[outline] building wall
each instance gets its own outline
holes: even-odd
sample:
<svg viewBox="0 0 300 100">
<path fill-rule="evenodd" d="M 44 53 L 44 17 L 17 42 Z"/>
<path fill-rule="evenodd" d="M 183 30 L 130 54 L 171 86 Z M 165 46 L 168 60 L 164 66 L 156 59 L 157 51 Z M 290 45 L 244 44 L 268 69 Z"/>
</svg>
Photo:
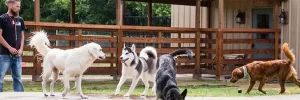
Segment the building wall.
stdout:
<svg viewBox="0 0 300 100">
<path fill-rule="evenodd" d="M 286 2 L 282 2 L 282 8 L 286 11 L 287 19 L 288 23 L 283 25 L 279 25 L 280 28 L 281 26 L 281 37 L 282 41 L 280 42 L 285 43 L 283 42 L 289 43 L 290 48 L 293 49 L 293 53 L 295 54 L 296 60 L 294 66 L 296 69 L 298 73 L 298 77 L 300 77 L 300 64 L 299 60 L 300 54 L 300 12 L 299 8 L 300 10 L 299 4 L 300 6 L 300 0 L 289 0 Z M 282 58 L 286 58 L 286 56 L 283 56 L 285 55 L 281 53 Z"/>
<path fill-rule="evenodd" d="M 171 27 L 175 27 L 190 28 L 195 28 L 195 27 L 196 21 L 195 23 L 196 8 L 195 6 L 191 6 L 177 5 L 172 5 L 171 18 Z M 200 16 L 199 16 L 201 20 L 200 21 L 200 27 L 203 28 L 208 28 L 208 9 L 205 7 L 201 7 L 200 10 Z M 195 33 L 181 33 L 181 38 L 195 38 Z M 195 43 L 181 43 L 181 47 L 195 47 Z M 176 33 L 172 33 L 171 36 L 173 38 L 178 38 L 178 34 Z M 171 46 L 174 47 L 178 47 L 178 43 L 172 43 Z M 204 35 L 203 36 L 204 38 Z"/>
<path fill-rule="evenodd" d="M 257 8 L 272 8 L 272 4 L 273 0 L 224 0 L 224 22 L 224 28 L 252 28 L 252 9 Z M 287 2 L 282 2 L 281 8 L 284 8 L 286 12 L 288 18 L 287 19 L 288 23 L 284 25 L 279 24 L 279 28 L 283 30 L 281 30 L 281 43 L 286 42 L 290 44 L 290 47 L 294 52 L 297 60 L 300 56 L 300 7 L 296 5 L 300 5 L 300 0 L 287 0 Z M 188 28 L 191 27 L 195 27 L 195 7 L 191 6 L 176 5 L 172 5 L 172 9 L 171 26 L 174 27 L 184 27 Z M 206 14 L 208 15 L 207 8 L 201 8 L 201 12 L 199 17 L 202 19 L 200 23 L 202 28 L 210 27 L 213 28 L 218 28 L 218 0 L 213 0 L 212 5 L 210 10 L 211 14 L 210 26 L 207 26 L 208 18 Z M 246 20 L 245 24 L 239 24 L 235 23 L 235 17 L 238 11 L 239 10 L 246 12 Z M 248 48 L 248 45 L 244 44 L 226 44 L 223 49 L 243 49 Z M 233 39 L 241 37 L 244 38 L 248 38 L 248 34 L 226 34 L 223 38 L 229 39 Z M 298 73 L 300 73 L 300 62 L 296 61 L 293 67 L 295 67 Z M 286 58 L 282 53 L 281 54 L 281 58 Z M 177 37 L 175 33 L 172 37 L 175 38 Z M 186 35 L 186 37 L 191 37 L 193 36 Z M 300 77 L 300 74 L 297 75 Z"/>
<path fill-rule="evenodd" d="M 271 8 L 273 3 L 268 0 L 225 0 L 224 3 L 224 18 L 224 27 L 227 28 L 251 28 L 252 26 L 252 9 L 255 8 L 267 8 L 265 7 Z M 195 27 L 195 6 L 173 5 L 172 4 L 172 9 L 171 26 L 174 27 L 182 27 L 191 28 Z M 200 27 L 205 28 L 209 27 L 212 28 L 218 28 L 218 0 L 213 0 L 211 8 L 209 9 L 205 7 L 201 7 L 200 16 L 199 16 L 201 20 L 200 23 Z M 224 38 L 227 39 L 232 39 L 243 38 L 245 39 L 250 37 L 250 34 L 245 33 L 241 34 L 236 34 L 226 33 L 228 34 L 224 34 Z M 238 10 L 240 10 L 244 12 L 246 12 L 246 20 L 245 24 L 239 24 L 235 22 L 235 18 L 238 12 Z M 245 49 L 249 47 L 249 45 L 247 44 L 225 44 L 223 49 Z M 210 14 L 211 21 L 210 19 L 210 26 L 208 26 L 208 9 L 211 13 Z M 171 36 L 175 38 L 178 36 L 175 34 Z M 215 45 L 213 45 L 213 48 L 215 48 Z M 187 37 L 189 36 L 185 36 L 183 37 Z"/>
<path fill-rule="evenodd" d="M 272 6 L 272 2 L 270 2 L 267 0 L 225 0 L 224 3 L 224 27 L 227 28 L 252 28 L 252 9 L 257 8 L 271 8 Z M 218 0 L 213 0 L 211 10 L 211 17 L 215 20 L 211 20 L 211 25 L 210 27 L 214 28 L 218 28 Z M 244 39 L 251 38 L 251 34 L 244 33 L 240 34 L 232 33 L 227 33 L 225 34 L 224 35 L 224 39 Z M 225 44 L 224 47 L 224 49 L 246 49 L 250 47 L 250 45 L 246 44 Z M 235 22 L 237 13 L 238 15 L 238 10 L 240 10 L 246 14 L 245 20 L 245 24 L 239 24 Z"/>
</svg>

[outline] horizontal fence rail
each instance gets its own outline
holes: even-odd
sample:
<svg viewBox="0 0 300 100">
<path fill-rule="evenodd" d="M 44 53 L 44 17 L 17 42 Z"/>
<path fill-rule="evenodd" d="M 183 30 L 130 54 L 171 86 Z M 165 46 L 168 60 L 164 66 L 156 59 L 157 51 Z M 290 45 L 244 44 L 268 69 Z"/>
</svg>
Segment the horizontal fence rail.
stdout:
<svg viewBox="0 0 300 100">
<path fill-rule="evenodd" d="M 159 55 L 166 54 L 181 48 L 190 48 L 195 54 L 192 60 L 190 60 L 185 57 L 178 57 L 176 60 L 178 74 L 206 74 L 229 75 L 233 67 L 229 70 L 220 70 L 224 68 L 223 64 L 227 65 L 232 64 L 244 64 L 256 60 L 268 60 L 273 59 L 276 57 L 265 59 L 254 59 L 250 58 L 244 59 L 229 59 L 223 58 L 224 55 L 237 54 L 243 54 L 248 55 L 265 53 L 279 56 L 278 55 L 278 46 L 276 46 L 276 40 L 278 43 L 278 38 L 276 38 L 276 34 L 278 35 L 279 30 L 273 29 L 237 29 L 233 28 L 231 29 L 203 28 L 183 28 L 165 27 L 143 26 L 129 26 L 107 25 L 79 24 L 58 23 L 25 21 L 25 25 L 27 26 L 28 30 L 25 36 L 27 40 L 32 35 L 29 33 L 37 30 L 44 30 L 48 33 L 51 44 L 51 48 L 70 49 L 81 46 L 89 42 L 95 42 L 100 44 L 106 54 L 107 58 L 103 60 L 96 60 L 94 63 L 84 74 L 89 75 L 111 75 L 115 76 L 121 74 L 121 63 L 118 59 L 122 51 L 123 45 L 130 46 L 134 43 L 137 47 L 136 52 L 138 53 L 146 46 L 153 46 L 156 48 Z M 23 62 L 24 63 L 23 70 L 23 75 L 32 75 L 34 79 L 42 73 L 42 67 L 40 62 L 34 57 L 37 53 L 35 50 L 27 46 L 24 47 Z M 251 45 L 249 44 L 264 43 L 275 44 L 274 48 L 266 49 L 241 48 L 233 49 L 223 49 L 223 46 L 229 44 L 240 44 Z M 272 39 L 235 38 L 231 39 L 222 38 L 227 34 L 259 34 L 274 34 Z M 201 34 L 201 37 L 196 38 L 197 34 Z M 197 45 L 197 40 L 199 40 L 201 44 Z M 200 56 L 199 59 L 195 56 Z"/>
</svg>

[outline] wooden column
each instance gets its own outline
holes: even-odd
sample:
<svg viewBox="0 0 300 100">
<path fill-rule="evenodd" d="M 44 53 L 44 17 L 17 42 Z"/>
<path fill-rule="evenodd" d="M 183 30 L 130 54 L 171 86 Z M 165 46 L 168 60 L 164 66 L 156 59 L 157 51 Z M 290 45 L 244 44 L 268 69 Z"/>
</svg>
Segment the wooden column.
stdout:
<svg viewBox="0 0 300 100">
<path fill-rule="evenodd" d="M 152 24 L 152 0 L 149 0 L 148 3 L 148 26 L 151 26 Z"/>
<path fill-rule="evenodd" d="M 38 82 L 43 80 L 42 79 L 40 76 L 42 74 L 42 70 L 41 63 L 39 63 L 37 58 L 35 56 L 33 64 L 34 69 L 34 73 L 32 73 L 32 81 Z M 34 21 L 37 23 L 41 22 L 40 21 L 40 0 L 35 0 L 34 5 Z M 39 31 L 40 29 L 40 27 L 39 26 L 35 26 L 35 31 Z M 34 51 L 34 56 L 37 54 L 39 53 L 35 50 Z"/>
<path fill-rule="evenodd" d="M 224 0 L 219 0 L 219 4 L 218 19 L 218 28 L 219 28 L 217 33 L 216 40 L 216 58 L 217 56 L 216 63 L 216 67 L 217 65 L 216 72 L 216 78 L 219 80 L 223 80 L 224 78 L 222 74 L 223 70 L 223 34 L 222 30 L 224 27 Z"/>
<path fill-rule="evenodd" d="M 162 40 L 162 37 L 163 33 L 162 32 L 158 32 L 158 39 L 161 40 Z M 162 48 L 162 44 L 160 43 L 158 43 L 158 49 L 161 49 Z"/>
<path fill-rule="evenodd" d="M 279 12 L 279 5 L 280 1 L 278 0 L 274 0 L 273 3 L 273 25 L 272 25 L 274 29 L 278 29 L 278 22 L 279 18 L 278 20 Z M 274 52 L 273 57 L 274 59 L 278 59 L 279 55 L 279 49 L 278 51 L 279 47 L 279 30 L 277 30 L 274 35 L 275 42 L 273 48 L 274 46 Z"/>
<path fill-rule="evenodd" d="M 75 23 L 75 0 L 71 0 L 70 16 L 70 23 Z M 75 41 L 69 41 L 69 46 L 71 47 L 75 47 Z M 69 35 L 73 35 L 74 37 L 75 33 L 75 31 L 76 30 L 72 29 L 68 32 L 70 32 Z"/>
<path fill-rule="evenodd" d="M 200 60 L 200 49 L 201 45 L 200 42 L 201 34 L 199 33 L 202 33 L 198 30 L 196 33 L 196 50 L 195 55 L 196 59 L 195 66 L 195 71 L 193 75 L 193 78 L 196 79 L 201 79 L 202 76 L 201 75 Z M 201 0 L 196 0 L 196 14 L 195 19 L 196 17 L 195 21 L 196 20 L 195 26 L 196 28 L 200 28 L 200 12 Z"/>
<path fill-rule="evenodd" d="M 75 17 L 74 19 L 75 15 L 75 0 L 71 0 L 71 4 L 70 13 L 70 23 L 74 23 L 75 21 Z"/>
<path fill-rule="evenodd" d="M 36 22 L 40 22 L 40 0 L 35 0 L 34 3 L 34 21 Z"/>
<path fill-rule="evenodd" d="M 81 30 L 83 29 L 78 29 L 78 36 L 82 36 L 83 31 Z M 78 47 L 79 47 L 83 45 L 82 42 L 83 41 L 78 41 Z"/>
<path fill-rule="evenodd" d="M 121 75 L 122 63 L 117 59 L 121 59 L 120 58 L 122 52 L 123 44 L 122 40 L 123 34 L 123 32 L 121 28 L 123 24 L 123 4 L 121 0 L 116 0 L 116 23 L 119 27 L 119 29 L 117 31 L 117 55 L 116 59 L 117 58 L 116 60 L 117 64 L 116 63 L 117 76 Z"/>
</svg>

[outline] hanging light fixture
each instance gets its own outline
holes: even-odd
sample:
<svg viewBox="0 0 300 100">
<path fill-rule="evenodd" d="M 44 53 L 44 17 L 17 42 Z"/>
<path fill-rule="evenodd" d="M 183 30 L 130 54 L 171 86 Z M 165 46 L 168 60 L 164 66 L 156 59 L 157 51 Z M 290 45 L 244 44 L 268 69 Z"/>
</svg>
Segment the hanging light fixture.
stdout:
<svg viewBox="0 0 300 100">
<path fill-rule="evenodd" d="M 281 9 L 281 12 L 279 16 L 279 20 L 280 24 L 286 24 L 286 17 L 284 9 Z"/>
<path fill-rule="evenodd" d="M 245 12 L 241 12 L 241 10 L 238 10 L 238 13 L 236 17 L 236 23 L 243 24 L 245 24 Z"/>
</svg>

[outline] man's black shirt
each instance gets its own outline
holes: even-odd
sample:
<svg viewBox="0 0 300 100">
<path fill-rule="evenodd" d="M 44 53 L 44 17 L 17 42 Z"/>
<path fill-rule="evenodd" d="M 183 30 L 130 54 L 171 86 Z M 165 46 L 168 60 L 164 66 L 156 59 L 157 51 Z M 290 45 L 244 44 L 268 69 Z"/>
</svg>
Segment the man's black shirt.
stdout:
<svg viewBox="0 0 300 100">
<path fill-rule="evenodd" d="M 22 30 L 23 32 L 25 29 L 24 21 L 22 17 L 16 17 L 10 16 L 7 14 L 2 14 L 0 17 L 0 27 L 3 31 L 2 32 L 2 36 L 7 43 L 12 47 L 18 50 L 20 49 L 21 41 Z M 10 55 L 11 54 L 8 49 L 1 44 L 0 45 L 0 54 L 6 55 Z"/>
</svg>

